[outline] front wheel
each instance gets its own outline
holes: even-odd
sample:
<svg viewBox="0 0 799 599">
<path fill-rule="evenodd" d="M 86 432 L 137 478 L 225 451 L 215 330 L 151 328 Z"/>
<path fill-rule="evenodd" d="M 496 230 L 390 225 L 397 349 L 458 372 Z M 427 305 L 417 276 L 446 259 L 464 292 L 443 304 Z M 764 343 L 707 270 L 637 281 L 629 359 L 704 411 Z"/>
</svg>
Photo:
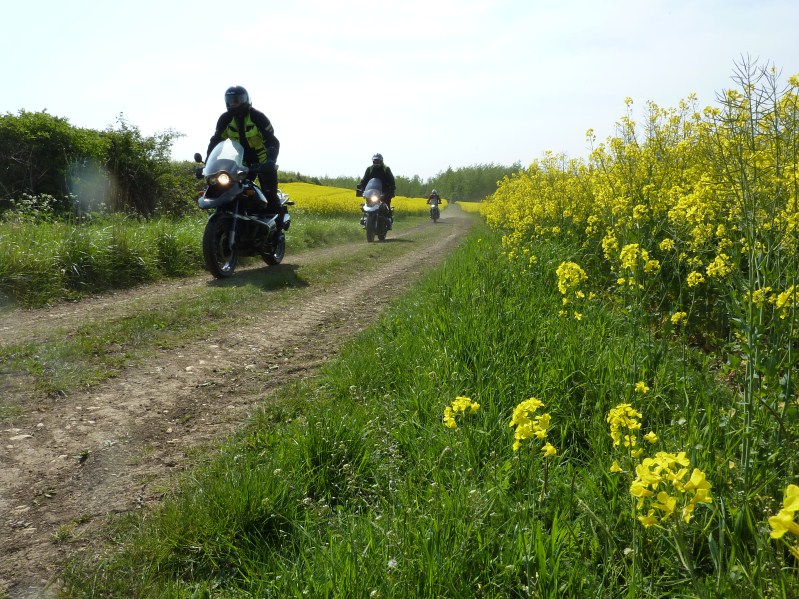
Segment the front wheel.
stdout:
<svg viewBox="0 0 799 599">
<path fill-rule="evenodd" d="M 238 255 L 235 245 L 231 243 L 233 236 L 233 219 L 229 217 L 212 217 L 206 225 L 203 237 L 203 255 L 206 266 L 213 276 L 220 279 L 229 277 L 233 275 L 236 267 Z"/>
<path fill-rule="evenodd" d="M 366 223 L 365 225 L 367 242 L 372 242 L 374 241 L 377 225 L 377 220 L 378 216 L 376 212 L 372 212 L 367 214 L 366 219 Z"/>
<path fill-rule="evenodd" d="M 277 265 L 281 263 L 285 254 L 285 235 L 280 232 L 279 237 L 274 250 L 270 253 L 265 253 L 261 256 L 268 265 Z"/>
</svg>

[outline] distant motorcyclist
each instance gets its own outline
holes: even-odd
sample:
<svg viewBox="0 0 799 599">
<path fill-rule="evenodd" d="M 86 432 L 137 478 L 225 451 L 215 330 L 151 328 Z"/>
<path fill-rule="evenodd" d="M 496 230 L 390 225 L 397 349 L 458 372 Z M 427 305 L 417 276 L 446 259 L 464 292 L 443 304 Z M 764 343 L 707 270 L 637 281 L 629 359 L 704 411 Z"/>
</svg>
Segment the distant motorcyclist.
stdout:
<svg viewBox="0 0 799 599">
<path fill-rule="evenodd" d="M 283 215 L 279 198 L 276 160 L 279 154 L 280 144 L 274 133 L 274 128 L 264 113 L 253 108 L 247 90 L 241 86 L 232 86 L 225 91 L 226 112 L 219 117 L 214 133 L 209 142 L 208 153 L 222 140 L 230 139 L 239 143 L 244 148 L 244 164 L 248 167 L 260 166 L 257 178 L 267 201 L 267 214 L 278 214 L 276 221 L 278 235 L 283 224 Z"/>
<path fill-rule="evenodd" d="M 427 204 L 431 204 L 435 203 L 440 204 L 442 200 L 436 189 L 433 189 L 427 200 Z"/>
<path fill-rule="evenodd" d="M 395 196 L 396 185 L 394 176 L 390 168 L 384 164 L 382 153 L 375 153 L 372 158 L 372 165 L 367 168 L 361 181 L 356 188 L 356 197 L 363 197 L 363 192 L 369 180 L 373 178 L 378 178 L 382 183 L 384 197 L 383 198 L 384 203 L 390 208 L 391 206 L 391 199 Z"/>
</svg>

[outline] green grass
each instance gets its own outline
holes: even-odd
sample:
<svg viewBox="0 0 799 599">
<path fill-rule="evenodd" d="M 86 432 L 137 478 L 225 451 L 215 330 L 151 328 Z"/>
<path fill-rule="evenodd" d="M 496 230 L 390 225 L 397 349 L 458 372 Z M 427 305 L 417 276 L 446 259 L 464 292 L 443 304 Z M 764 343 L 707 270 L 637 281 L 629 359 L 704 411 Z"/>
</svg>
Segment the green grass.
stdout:
<svg viewBox="0 0 799 599">
<path fill-rule="evenodd" d="M 106 217 L 87 224 L 63 222 L 39 223 L 22 223 L 0 222 L 0 306 L 40 307 L 63 299 L 76 299 L 90 295 L 203 272 L 204 268 L 201 246 L 207 215 L 203 213 L 180 220 L 160 219 L 141 221 L 119 215 Z M 351 217 L 325 218 L 300 212 L 292 215 L 292 223 L 287 238 L 287 256 L 308 249 L 362 239 L 364 235 L 358 223 L 359 214 L 355 211 Z M 398 231 L 419 219 L 407 218 L 398 223 Z"/>
<path fill-rule="evenodd" d="M 398 244 L 386 249 L 363 242 L 340 254 L 333 253 L 296 269 L 289 249 L 283 265 L 241 271 L 229 279 L 210 282 L 204 286 L 155 297 L 146 296 L 106 318 L 99 314 L 76 329 L 56 328 L 41 332 L 33 341 L 0 346 L 0 377 L 28 376 L 31 380 L 31 388 L 46 394 L 65 393 L 95 384 L 110 377 L 159 349 L 174 348 L 204 337 L 209 333 L 235 324 L 243 317 L 239 306 L 249 306 L 251 314 L 282 303 L 296 301 L 313 286 L 325 286 L 374 268 L 399 255 L 413 249 L 412 244 Z M 304 250 L 316 245 L 333 247 L 357 233 L 359 242 L 365 236 L 357 223 L 335 219 L 311 218 L 304 219 L 308 228 L 291 229 L 291 234 L 298 239 L 297 245 Z M 0 421 L 19 413 L 20 408 L 5 404 L 0 407 Z M 321 230 L 314 244 L 303 243 L 302 235 L 317 228 Z M 398 223 L 398 231 L 412 226 L 422 220 L 417 218 Z"/>
<path fill-rule="evenodd" d="M 759 447 L 758 490 L 752 494 L 734 466 L 744 428 L 736 409 L 737 396 L 715 376 L 713 358 L 631 326 L 627 318 L 595 301 L 579 321 L 560 317 L 561 302 L 554 273 L 564 248 L 539 247 L 537 271 L 524 275 L 499 256 L 497 236 L 481 229 L 436 272 L 393 305 L 383 320 L 351 342 L 320 377 L 287 387 L 211 460 L 200 465 L 158 512 L 127 516 L 113 531 L 118 550 L 98 564 L 73 563 L 66 571 L 68 596 L 233 597 L 790 597 L 799 594 L 797 563 L 782 546 L 769 539 L 767 520 L 795 472 L 796 436 Z M 660 439 L 646 453 L 683 451 L 712 483 L 713 504 L 698 506 L 689 524 L 677 518 L 646 530 L 639 524 L 629 487 L 633 472 L 610 473 L 614 459 L 630 464 L 611 442 L 606 419 L 609 409 L 626 401 L 642 412 L 643 432 L 654 430 Z M 559 453 L 545 461 L 535 440 L 514 453 L 510 421 L 514 406 L 533 395 L 543 401 L 552 418 L 547 437 Z M 477 413 L 459 415 L 457 430 L 442 425 L 443 410 L 457 396 L 468 396 L 481 404 Z M 647 381 L 649 393 L 635 392 L 637 381 Z"/>
</svg>

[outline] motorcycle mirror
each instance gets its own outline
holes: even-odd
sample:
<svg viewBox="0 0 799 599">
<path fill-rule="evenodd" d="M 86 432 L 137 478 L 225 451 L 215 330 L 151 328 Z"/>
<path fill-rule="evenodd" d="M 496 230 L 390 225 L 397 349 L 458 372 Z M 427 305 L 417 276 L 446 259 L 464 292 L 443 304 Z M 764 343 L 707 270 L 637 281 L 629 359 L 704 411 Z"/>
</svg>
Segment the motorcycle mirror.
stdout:
<svg viewBox="0 0 799 599">
<path fill-rule="evenodd" d="M 202 157 L 200 153 L 195 153 L 194 156 L 194 161 L 197 162 L 202 162 Z"/>
</svg>

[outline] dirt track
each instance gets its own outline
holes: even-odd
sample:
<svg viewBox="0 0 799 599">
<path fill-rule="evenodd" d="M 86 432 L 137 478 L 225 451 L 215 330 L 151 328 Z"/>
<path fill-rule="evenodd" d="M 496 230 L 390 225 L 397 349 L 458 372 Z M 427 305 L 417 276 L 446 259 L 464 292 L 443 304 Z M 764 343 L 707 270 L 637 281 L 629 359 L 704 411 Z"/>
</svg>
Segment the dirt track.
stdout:
<svg viewBox="0 0 799 599">
<path fill-rule="evenodd" d="M 171 352 L 165 352 L 85 392 L 57 398 L 34 398 L 27 414 L 0 423 L 0 597 L 54 597 L 60 569 L 66 559 L 80 552 L 91 552 L 107 516 L 156 505 L 174 474 L 191 466 L 193 449 L 216 441 L 240 427 L 253 410 L 285 382 L 314 376 L 318 366 L 335 355 L 342 343 L 375 320 L 380 314 L 373 308 L 398 295 L 460 242 L 471 221 L 455 209 L 448 209 L 438 225 L 440 233 L 432 244 L 422 244 L 373 275 L 340 282 L 336 286 L 309 290 L 302 303 L 293 303 L 289 318 L 281 320 L 276 313 L 262 312 L 233 329 L 228 329 Z M 20 311 L 0 317 L 0 344 L 34 339 L 38 333 L 56 325 L 71 330 L 90 320 L 109 318 L 142 303 L 140 299 L 155 295 L 187 293 L 210 282 L 206 275 L 42 310 Z M 299 268 L 320 259 L 321 251 L 286 257 L 285 261 Z M 0 393 L 24 395 L 25 381 L 0 381 Z M 53 538 L 61 531 L 66 539 L 57 543 Z"/>
</svg>

